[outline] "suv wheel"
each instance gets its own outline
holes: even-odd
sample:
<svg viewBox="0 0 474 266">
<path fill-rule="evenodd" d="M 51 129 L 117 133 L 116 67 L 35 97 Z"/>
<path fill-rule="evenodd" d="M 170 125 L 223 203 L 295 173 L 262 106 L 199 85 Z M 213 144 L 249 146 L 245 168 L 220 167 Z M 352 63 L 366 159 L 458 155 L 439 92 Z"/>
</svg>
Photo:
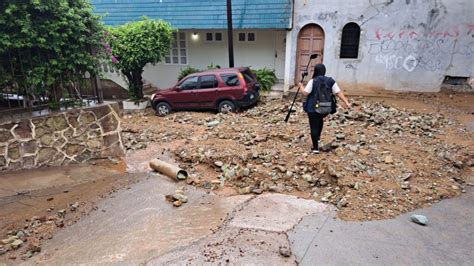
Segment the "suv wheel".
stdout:
<svg viewBox="0 0 474 266">
<path fill-rule="evenodd" d="M 156 106 L 155 108 L 157 112 L 157 115 L 162 117 L 168 115 L 170 112 L 171 114 L 171 107 L 168 103 L 164 102 L 159 102 Z"/>
<path fill-rule="evenodd" d="M 233 102 L 229 101 L 225 100 L 227 101 L 222 101 L 218 106 L 218 112 L 221 113 L 226 113 L 235 112 L 236 108 L 235 104 Z"/>
</svg>

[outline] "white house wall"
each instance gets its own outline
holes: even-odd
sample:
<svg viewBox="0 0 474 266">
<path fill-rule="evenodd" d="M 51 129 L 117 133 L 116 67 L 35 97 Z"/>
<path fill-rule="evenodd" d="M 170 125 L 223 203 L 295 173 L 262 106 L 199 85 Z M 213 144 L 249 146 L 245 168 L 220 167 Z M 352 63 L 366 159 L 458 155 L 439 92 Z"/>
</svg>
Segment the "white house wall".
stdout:
<svg viewBox="0 0 474 266">
<path fill-rule="evenodd" d="M 445 76 L 466 77 L 473 77 L 474 31 L 474 24 L 473 20 L 474 4 L 471 0 L 368 0 L 295 0 L 294 24 L 287 47 L 288 58 L 285 76 L 286 88 L 294 83 L 298 33 L 306 24 L 315 23 L 322 27 L 325 33 L 324 61 L 328 74 L 340 81 L 355 87 L 370 86 L 397 90 L 438 91 Z M 359 55 L 357 59 L 339 59 L 341 34 L 343 26 L 350 22 L 356 22 L 361 28 Z"/>
<path fill-rule="evenodd" d="M 167 88 L 176 84 L 180 69 L 189 66 L 200 69 L 206 69 L 211 63 L 223 67 L 228 67 L 228 55 L 227 36 L 226 31 L 210 30 L 185 30 L 188 50 L 188 65 L 183 65 L 163 64 L 149 65 L 146 67 L 143 76 L 146 81 L 150 82 L 160 88 Z M 249 66 L 253 68 L 261 68 L 266 67 L 275 70 L 278 78 L 283 80 L 285 65 L 285 46 L 286 30 L 234 30 L 234 64 L 236 67 L 243 66 Z M 256 33 L 256 40 L 253 42 L 239 42 L 238 37 L 238 32 L 252 32 Z M 206 32 L 221 32 L 223 40 L 219 42 L 208 42 L 205 40 Z M 198 39 L 192 39 L 193 33 L 197 33 Z"/>
</svg>

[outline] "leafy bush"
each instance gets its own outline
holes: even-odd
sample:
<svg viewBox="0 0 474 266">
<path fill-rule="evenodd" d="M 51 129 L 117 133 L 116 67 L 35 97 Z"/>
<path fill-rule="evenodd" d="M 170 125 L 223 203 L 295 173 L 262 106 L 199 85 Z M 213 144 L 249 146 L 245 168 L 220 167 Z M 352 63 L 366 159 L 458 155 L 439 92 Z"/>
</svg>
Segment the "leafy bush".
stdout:
<svg viewBox="0 0 474 266">
<path fill-rule="evenodd" d="M 173 34 L 174 30 L 169 23 L 161 20 L 154 20 L 143 17 L 141 21 L 136 21 L 115 27 L 109 27 L 106 37 L 110 47 L 104 47 L 110 51 L 112 58 L 112 64 L 126 76 L 129 86 L 129 91 L 133 92 L 132 98 L 140 100 L 143 99 L 143 86 L 142 75 L 144 66 L 149 63 L 153 64 L 160 62 L 170 49 L 173 38 Z"/>
<path fill-rule="evenodd" d="M 252 71 L 257 75 L 257 80 L 259 81 L 262 91 L 269 91 L 274 84 L 276 84 L 277 80 L 278 80 L 275 73 L 275 70 L 265 68 L 261 69 L 257 69 Z"/>
<path fill-rule="evenodd" d="M 207 66 L 207 68 L 208 70 L 219 69 L 221 68 L 220 65 L 214 65 L 212 62 L 211 64 Z"/>
<path fill-rule="evenodd" d="M 180 71 L 179 75 L 178 75 L 177 79 L 180 80 L 187 76 L 188 75 L 194 73 L 202 71 L 200 70 L 199 69 L 188 66 L 186 68 L 182 68 Z"/>
</svg>

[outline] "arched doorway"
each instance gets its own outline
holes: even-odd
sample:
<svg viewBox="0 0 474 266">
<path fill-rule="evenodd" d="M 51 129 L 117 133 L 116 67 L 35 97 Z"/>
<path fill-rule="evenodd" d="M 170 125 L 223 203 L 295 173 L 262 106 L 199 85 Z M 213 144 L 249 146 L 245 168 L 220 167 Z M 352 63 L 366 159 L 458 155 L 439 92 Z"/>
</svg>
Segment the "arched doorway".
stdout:
<svg viewBox="0 0 474 266">
<path fill-rule="evenodd" d="M 314 24 L 308 24 L 301 29 L 298 35 L 297 56 L 297 63 L 296 68 L 295 83 L 299 82 L 301 78 L 301 75 L 304 71 L 308 63 L 311 54 L 317 53 L 318 57 L 312 61 L 309 70 L 309 77 L 312 77 L 313 69 L 315 64 L 323 62 L 324 42 L 324 32 L 322 28 L 318 25 Z"/>
</svg>

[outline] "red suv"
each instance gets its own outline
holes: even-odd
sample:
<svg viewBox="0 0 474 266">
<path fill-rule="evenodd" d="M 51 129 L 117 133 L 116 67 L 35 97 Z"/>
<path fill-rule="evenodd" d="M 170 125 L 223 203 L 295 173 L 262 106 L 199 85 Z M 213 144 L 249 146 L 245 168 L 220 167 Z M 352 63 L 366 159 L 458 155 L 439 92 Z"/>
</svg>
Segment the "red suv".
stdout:
<svg viewBox="0 0 474 266">
<path fill-rule="evenodd" d="M 158 91 L 152 95 L 151 100 L 152 105 L 159 116 L 167 116 L 172 110 L 195 109 L 213 109 L 219 112 L 235 112 L 237 108 L 249 106 L 258 102 L 260 85 L 257 81 L 256 77 L 249 68 L 229 68 L 225 69 L 217 69 L 191 74 L 187 76 L 180 81 L 172 88 Z"/>
</svg>

